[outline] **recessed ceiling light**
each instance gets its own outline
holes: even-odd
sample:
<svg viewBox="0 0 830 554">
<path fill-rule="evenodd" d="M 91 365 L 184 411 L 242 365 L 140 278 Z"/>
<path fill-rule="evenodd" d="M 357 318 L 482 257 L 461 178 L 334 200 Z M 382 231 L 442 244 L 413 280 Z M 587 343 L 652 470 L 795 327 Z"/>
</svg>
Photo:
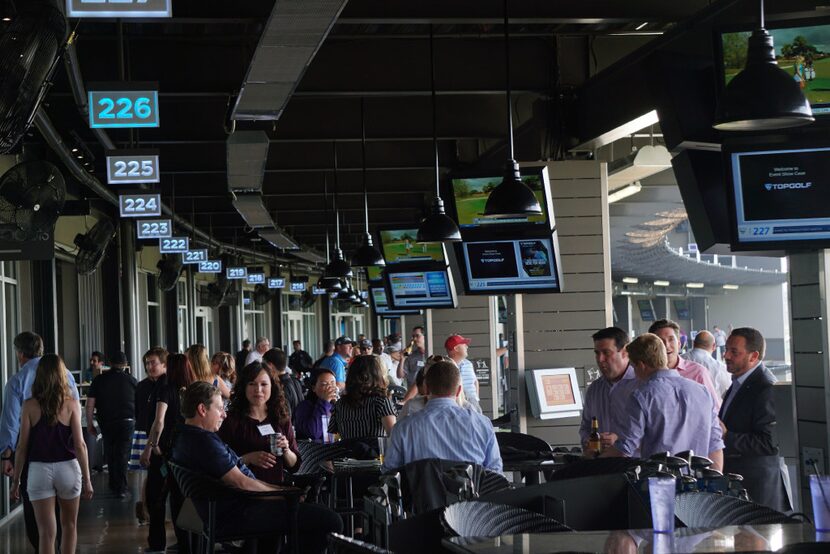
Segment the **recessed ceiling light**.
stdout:
<svg viewBox="0 0 830 554">
<path fill-rule="evenodd" d="M 739 285 L 728 284 L 724 284 L 722 288 L 728 290 L 737 290 L 739 289 Z"/>
<path fill-rule="evenodd" d="M 648 22 L 643 22 L 635 28 L 636 31 L 640 31 L 641 30 L 648 25 Z"/>
<path fill-rule="evenodd" d="M 637 284 L 639 282 L 638 278 L 634 277 L 623 277 L 622 280 L 623 283 L 633 284 Z"/>
<path fill-rule="evenodd" d="M 656 280 L 652 283 L 656 286 L 669 286 L 670 284 L 670 282 L 666 280 Z"/>
<path fill-rule="evenodd" d="M 700 288 L 704 288 L 704 284 L 703 283 L 693 282 L 689 282 L 691 283 L 686 283 L 686 287 L 689 288 L 695 288 L 699 289 Z"/>
</svg>

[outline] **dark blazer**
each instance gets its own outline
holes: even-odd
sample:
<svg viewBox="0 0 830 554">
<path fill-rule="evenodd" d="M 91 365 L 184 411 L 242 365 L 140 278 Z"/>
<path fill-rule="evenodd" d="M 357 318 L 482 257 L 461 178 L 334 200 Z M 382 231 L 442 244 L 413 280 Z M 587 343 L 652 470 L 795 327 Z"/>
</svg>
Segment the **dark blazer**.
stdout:
<svg viewBox="0 0 830 554">
<path fill-rule="evenodd" d="M 724 440 L 724 472 L 741 474 L 744 478 L 744 485 L 753 501 L 779 511 L 791 510 L 787 473 L 779 454 L 776 430 L 776 414 L 773 394 L 774 378 L 762 362 L 745 381 L 724 413 L 726 400 L 732 392 L 732 387 L 726 392 L 719 416 L 727 430 Z"/>
</svg>

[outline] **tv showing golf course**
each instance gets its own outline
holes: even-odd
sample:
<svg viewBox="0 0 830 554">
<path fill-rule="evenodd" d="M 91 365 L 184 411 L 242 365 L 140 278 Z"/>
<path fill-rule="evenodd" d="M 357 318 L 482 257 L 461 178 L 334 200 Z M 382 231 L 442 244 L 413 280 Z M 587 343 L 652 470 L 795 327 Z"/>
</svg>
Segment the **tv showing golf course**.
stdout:
<svg viewBox="0 0 830 554">
<path fill-rule="evenodd" d="M 420 243 L 416 242 L 417 229 L 407 229 L 381 230 L 380 233 L 383 256 L 387 264 L 392 264 L 404 262 L 417 262 L 430 261 L 441 262 L 445 261 L 443 245 L 439 242 L 432 242 Z"/>
<path fill-rule="evenodd" d="M 800 85 L 815 115 L 830 114 L 830 24 L 797 26 L 768 29 L 773 38 L 776 58 L 779 67 L 788 73 Z M 747 45 L 750 32 L 728 32 L 721 35 L 723 77 L 725 85 L 746 66 Z"/>
<path fill-rule="evenodd" d="M 490 194 L 503 180 L 503 175 L 480 177 L 460 177 L 452 179 L 452 188 L 458 224 L 461 229 L 492 225 L 499 225 L 517 223 L 547 224 L 547 220 L 543 173 L 539 168 L 529 168 L 531 172 L 522 171 L 521 179 L 523 183 L 530 187 L 543 209 L 541 215 L 510 218 L 489 218 L 484 216 L 484 209 Z"/>
</svg>

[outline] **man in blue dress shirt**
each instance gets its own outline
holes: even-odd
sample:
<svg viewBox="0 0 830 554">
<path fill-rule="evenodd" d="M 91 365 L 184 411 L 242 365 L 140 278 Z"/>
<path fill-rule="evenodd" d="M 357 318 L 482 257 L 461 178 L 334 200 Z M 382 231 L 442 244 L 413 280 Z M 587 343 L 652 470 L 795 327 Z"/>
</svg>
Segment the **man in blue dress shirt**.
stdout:
<svg viewBox="0 0 830 554">
<path fill-rule="evenodd" d="M 453 362 L 443 361 L 430 366 L 425 378 L 429 400 L 423 409 L 398 422 L 392 430 L 384 460 L 384 471 L 396 470 L 412 462 L 424 459 L 435 458 L 449 461 L 472 462 L 501 473 L 503 466 L 493 427 L 489 419 L 471 410 L 459 407 L 455 401 L 461 390 L 460 370 Z"/>
<path fill-rule="evenodd" d="M 625 348 L 630 339 L 625 331 L 617 327 L 609 327 L 598 331 L 592 336 L 596 361 L 602 375 L 589 386 L 586 392 L 579 433 L 583 447 L 586 448 L 591 429 L 593 416 L 598 419 L 602 447 L 605 448 L 614 444 L 618 437 L 618 421 L 624 413 L 631 393 L 638 385 L 634 370 L 629 364 L 628 354 Z"/>
<path fill-rule="evenodd" d="M 319 366 L 330 370 L 334 373 L 337 386 L 342 392 L 345 388 L 346 368 L 351 358 L 353 347 L 353 341 L 348 337 L 342 336 L 335 340 L 335 352 L 321 361 Z"/>
<path fill-rule="evenodd" d="M 668 362 L 665 346 L 658 336 L 646 332 L 627 346 L 629 359 L 641 384 L 631 395 L 625 415 L 622 419 L 618 440 L 603 452 L 601 456 L 631 456 L 639 449 L 643 459 L 662 452 L 676 453 L 681 451 L 692 450 L 698 453 L 707 453 L 713 464 L 712 468 L 720 470 L 723 466 L 723 448 L 722 431 L 711 396 L 703 385 L 682 377 L 674 370 L 665 369 Z"/>
<path fill-rule="evenodd" d="M 13 342 L 20 370 L 8 380 L 3 394 L 2 414 L 0 418 L 0 450 L 2 454 L 3 472 L 10 477 L 13 475 L 13 465 L 14 451 L 17 445 L 20 426 L 20 417 L 23 402 L 31 398 L 31 391 L 39 361 L 44 352 L 43 339 L 33 332 L 22 332 L 15 337 Z M 26 488 L 27 469 L 24 469 L 20 488 L 24 506 L 24 519 L 27 535 L 34 548 L 38 549 L 38 533 L 33 510 Z M 73 376 L 67 369 L 67 375 L 73 399 L 79 399 L 77 387 Z M 60 521 L 58 518 L 58 536 L 60 536 Z"/>
</svg>

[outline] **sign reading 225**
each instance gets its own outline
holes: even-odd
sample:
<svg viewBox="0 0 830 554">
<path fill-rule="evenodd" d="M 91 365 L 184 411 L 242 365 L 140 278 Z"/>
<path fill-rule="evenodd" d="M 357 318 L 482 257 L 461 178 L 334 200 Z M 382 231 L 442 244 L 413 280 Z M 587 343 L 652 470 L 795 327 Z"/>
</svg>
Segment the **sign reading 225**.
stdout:
<svg viewBox="0 0 830 554">
<path fill-rule="evenodd" d="M 88 90 L 89 116 L 89 123 L 91 128 L 138 128 L 159 127 L 158 98 L 158 90 L 140 90 L 131 88 L 130 90 Z"/>
</svg>

